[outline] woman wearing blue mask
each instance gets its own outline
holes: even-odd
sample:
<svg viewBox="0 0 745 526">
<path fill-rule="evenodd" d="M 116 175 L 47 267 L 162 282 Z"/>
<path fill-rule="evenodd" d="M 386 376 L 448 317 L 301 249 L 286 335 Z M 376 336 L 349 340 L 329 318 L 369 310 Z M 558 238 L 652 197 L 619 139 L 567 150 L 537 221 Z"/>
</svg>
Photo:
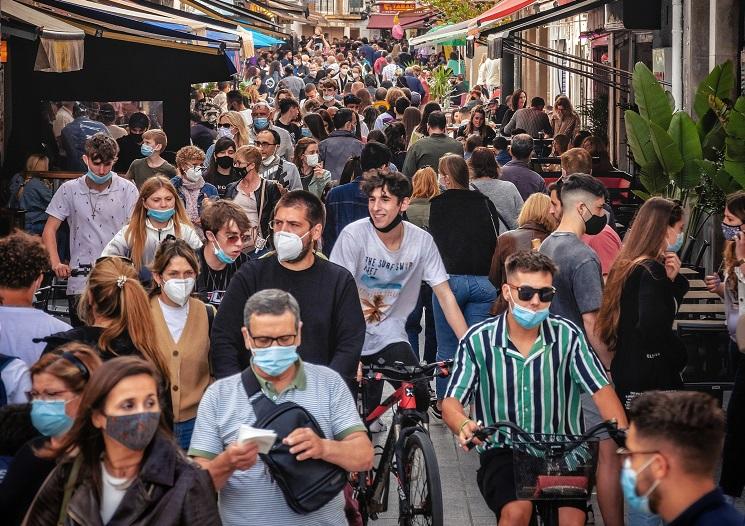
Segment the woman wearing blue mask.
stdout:
<svg viewBox="0 0 745 526">
<path fill-rule="evenodd" d="M 73 424 L 78 412 L 81 394 L 91 375 L 102 363 L 96 351 L 87 345 L 77 342 L 70 342 L 44 355 L 31 367 L 32 389 L 27 393 L 31 406 L 31 423 L 41 436 L 33 439 L 22 446 L 15 455 L 5 477 L 0 485 L 0 507 L 3 513 L 3 524 L 14 526 L 20 524 L 36 493 L 55 466 L 56 450 Z"/>
<path fill-rule="evenodd" d="M 149 265 L 153 262 L 155 253 L 160 243 L 169 235 L 185 240 L 196 250 L 202 246 L 202 242 L 186 214 L 185 208 L 173 184 L 166 177 L 156 176 L 144 182 L 140 192 L 140 198 L 135 206 L 129 223 L 121 229 L 103 250 L 102 256 L 124 256 L 131 259 L 143 282 L 150 281 Z"/>
<path fill-rule="evenodd" d="M 216 310 L 212 305 L 206 305 L 197 298 L 192 297 L 199 272 L 199 263 L 196 253 L 185 241 L 179 239 L 169 240 L 159 246 L 152 265 L 153 287 L 150 293 L 150 309 L 154 325 L 157 345 L 169 365 L 174 421 L 174 434 L 181 448 L 187 451 L 193 429 L 199 401 L 210 382 L 210 374 L 208 361 L 210 345 L 210 324 Z"/>
<path fill-rule="evenodd" d="M 737 338 L 738 327 L 745 314 L 745 303 L 738 300 L 745 297 L 745 211 L 745 192 L 740 191 L 728 196 L 725 208 L 721 227 L 724 240 L 723 265 L 723 282 L 718 274 L 707 276 L 705 280 L 709 291 L 719 294 L 724 301 L 730 338 L 730 360 L 735 374 L 733 390 L 727 410 L 727 428 L 723 451 L 720 485 L 724 493 L 734 498 L 740 497 L 745 486 L 745 452 L 742 447 L 745 428 L 745 361 L 738 345 Z"/>
</svg>

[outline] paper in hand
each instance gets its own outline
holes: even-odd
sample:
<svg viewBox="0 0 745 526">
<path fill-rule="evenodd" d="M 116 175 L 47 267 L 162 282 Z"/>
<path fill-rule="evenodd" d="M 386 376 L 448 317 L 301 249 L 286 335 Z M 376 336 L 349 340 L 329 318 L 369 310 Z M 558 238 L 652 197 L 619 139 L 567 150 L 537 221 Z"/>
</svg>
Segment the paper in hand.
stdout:
<svg viewBox="0 0 745 526">
<path fill-rule="evenodd" d="M 258 446 L 260 454 L 267 454 L 276 441 L 277 437 L 276 432 L 272 430 L 257 428 L 244 424 L 240 426 L 238 437 L 238 441 L 241 443 L 248 442 L 254 443 Z"/>
</svg>

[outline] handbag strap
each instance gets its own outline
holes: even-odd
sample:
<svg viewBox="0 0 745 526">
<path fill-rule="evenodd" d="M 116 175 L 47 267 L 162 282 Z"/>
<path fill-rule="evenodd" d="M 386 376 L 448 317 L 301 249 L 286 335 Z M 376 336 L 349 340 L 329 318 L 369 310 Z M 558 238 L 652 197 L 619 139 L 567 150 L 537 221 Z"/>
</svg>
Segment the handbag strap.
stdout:
<svg viewBox="0 0 745 526">
<path fill-rule="evenodd" d="M 75 484 L 77 480 L 80 468 L 82 464 L 82 455 L 78 455 L 73 463 L 70 473 L 66 482 L 64 491 L 63 498 L 57 523 L 57 526 L 63 526 L 66 518 L 68 505 L 72 495 Z"/>
</svg>

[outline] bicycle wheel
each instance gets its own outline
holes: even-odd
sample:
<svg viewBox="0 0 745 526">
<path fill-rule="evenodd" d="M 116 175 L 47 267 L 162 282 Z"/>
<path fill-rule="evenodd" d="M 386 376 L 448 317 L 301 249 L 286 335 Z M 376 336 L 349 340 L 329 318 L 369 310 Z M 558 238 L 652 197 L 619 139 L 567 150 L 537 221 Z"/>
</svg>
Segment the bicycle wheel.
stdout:
<svg viewBox="0 0 745 526">
<path fill-rule="evenodd" d="M 408 512 L 401 513 L 404 503 L 399 499 L 399 523 L 406 526 L 424 525 L 431 526 L 443 526 L 443 501 L 438 463 L 431 440 L 427 434 L 422 431 L 416 431 L 407 440 L 405 449 L 402 469 L 406 477 L 406 483 L 403 489 L 408 500 L 409 506 Z"/>
</svg>

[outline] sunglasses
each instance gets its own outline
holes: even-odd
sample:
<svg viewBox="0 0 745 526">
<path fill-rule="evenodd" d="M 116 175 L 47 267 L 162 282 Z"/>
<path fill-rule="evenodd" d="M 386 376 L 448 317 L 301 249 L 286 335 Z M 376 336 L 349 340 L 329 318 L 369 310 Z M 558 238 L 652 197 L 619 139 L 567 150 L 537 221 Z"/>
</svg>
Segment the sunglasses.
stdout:
<svg viewBox="0 0 745 526">
<path fill-rule="evenodd" d="M 518 298 L 522 301 L 529 301 L 533 298 L 535 294 L 538 294 L 540 302 L 550 302 L 554 297 L 557 290 L 553 287 L 534 288 L 529 286 L 516 286 L 508 284 L 509 287 L 518 291 Z"/>
<path fill-rule="evenodd" d="M 223 128 L 227 129 L 232 127 L 233 126 L 229 123 L 225 123 L 221 124 L 217 124 L 218 128 Z"/>
</svg>

